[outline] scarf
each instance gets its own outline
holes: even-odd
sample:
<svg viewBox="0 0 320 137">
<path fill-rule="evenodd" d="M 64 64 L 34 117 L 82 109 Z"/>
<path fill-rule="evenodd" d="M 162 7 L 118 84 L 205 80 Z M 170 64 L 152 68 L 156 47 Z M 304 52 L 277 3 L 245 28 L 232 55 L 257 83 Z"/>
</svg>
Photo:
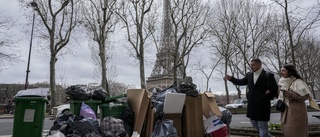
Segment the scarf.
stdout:
<svg viewBox="0 0 320 137">
<path fill-rule="evenodd" d="M 296 79 L 295 77 L 291 77 L 287 78 L 281 77 L 279 80 L 278 84 L 280 88 L 280 90 L 284 90 L 288 91 L 288 89 L 289 89 L 294 92 L 301 96 L 309 95 L 308 97 L 309 103 L 310 101 L 310 106 L 315 109 L 320 110 L 320 109 L 316 102 L 314 101 L 313 96 L 310 91 L 306 83 L 301 79 Z M 283 100 L 284 98 L 283 94 L 284 93 L 280 92 L 278 99 Z M 285 100 L 285 102 L 289 107 L 289 100 Z"/>
</svg>

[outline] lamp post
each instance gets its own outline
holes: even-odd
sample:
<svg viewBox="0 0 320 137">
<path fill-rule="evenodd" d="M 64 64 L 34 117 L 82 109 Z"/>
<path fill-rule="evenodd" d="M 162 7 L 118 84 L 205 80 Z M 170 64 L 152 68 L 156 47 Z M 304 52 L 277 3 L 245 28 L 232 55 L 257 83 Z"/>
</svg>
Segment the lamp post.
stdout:
<svg viewBox="0 0 320 137">
<path fill-rule="evenodd" d="M 37 3 L 33 1 L 33 2 L 30 3 L 30 5 L 34 8 L 33 13 L 33 18 L 32 25 L 31 34 L 30 43 L 29 50 L 28 61 L 26 75 L 25 85 L 25 89 L 27 89 L 29 84 L 28 79 L 29 74 L 30 70 L 29 69 L 30 63 L 31 51 L 32 47 L 33 35 L 34 28 L 35 16 L 35 11 L 37 8 Z"/>
</svg>

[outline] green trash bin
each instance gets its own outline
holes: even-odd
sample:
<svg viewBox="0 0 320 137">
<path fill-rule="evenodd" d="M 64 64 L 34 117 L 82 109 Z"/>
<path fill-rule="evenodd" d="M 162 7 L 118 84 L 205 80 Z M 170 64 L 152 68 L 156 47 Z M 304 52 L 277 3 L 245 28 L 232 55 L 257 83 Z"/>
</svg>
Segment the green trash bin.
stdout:
<svg viewBox="0 0 320 137">
<path fill-rule="evenodd" d="M 13 132 L 13 137 L 24 137 L 28 136 L 33 137 L 42 137 L 43 135 L 43 130 L 45 115 L 46 105 L 48 101 L 45 97 L 35 97 L 30 96 L 26 97 L 17 97 L 14 99 L 15 105 L 14 121 Z"/>
<path fill-rule="evenodd" d="M 98 106 L 101 102 L 101 100 L 84 100 L 86 101 L 80 100 L 71 100 L 70 103 L 70 108 L 71 114 L 79 116 L 80 115 L 80 111 L 82 102 L 83 102 L 89 106 L 90 106 L 90 107 L 95 113 L 97 117 L 98 113 L 97 115 Z"/>
<path fill-rule="evenodd" d="M 119 102 L 119 99 L 127 97 L 127 95 L 126 94 L 123 94 L 119 95 L 106 98 L 99 106 L 100 110 L 100 120 L 102 121 L 104 117 L 111 116 L 111 117 L 120 118 L 122 115 L 124 111 L 128 105 L 127 103 Z"/>
<path fill-rule="evenodd" d="M 102 121 L 104 117 L 110 116 L 111 117 L 120 118 L 124 112 L 126 108 L 129 105 L 126 103 L 116 103 L 110 102 L 108 103 L 103 103 L 99 105 L 100 111 L 100 121 Z"/>
<path fill-rule="evenodd" d="M 124 98 L 122 97 L 127 97 L 127 95 L 125 94 L 121 94 L 121 95 L 109 97 L 105 99 L 102 103 L 113 102 L 118 100 L 116 99 Z"/>
</svg>

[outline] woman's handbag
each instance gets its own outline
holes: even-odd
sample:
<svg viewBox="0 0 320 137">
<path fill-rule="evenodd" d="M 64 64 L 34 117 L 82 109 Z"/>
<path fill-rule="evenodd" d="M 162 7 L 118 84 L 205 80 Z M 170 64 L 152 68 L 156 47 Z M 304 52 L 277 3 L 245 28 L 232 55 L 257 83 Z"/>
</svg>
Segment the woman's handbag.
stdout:
<svg viewBox="0 0 320 137">
<path fill-rule="evenodd" d="M 287 106 L 286 105 L 284 101 L 285 100 L 278 100 L 276 106 L 276 110 L 280 112 L 284 112 Z M 291 87 L 292 84 L 296 79 L 292 81 L 289 87 Z"/>
<path fill-rule="evenodd" d="M 278 100 L 276 106 L 276 110 L 282 112 L 284 112 L 286 108 L 286 105 L 284 101 L 280 100 Z"/>
</svg>

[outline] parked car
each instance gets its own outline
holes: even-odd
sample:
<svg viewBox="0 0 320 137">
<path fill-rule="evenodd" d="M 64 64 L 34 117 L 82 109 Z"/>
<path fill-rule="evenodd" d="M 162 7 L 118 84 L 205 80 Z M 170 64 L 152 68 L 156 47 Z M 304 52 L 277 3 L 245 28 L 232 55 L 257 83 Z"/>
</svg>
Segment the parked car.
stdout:
<svg viewBox="0 0 320 137">
<path fill-rule="evenodd" d="M 305 102 L 306 106 L 310 106 L 310 105 L 308 98 Z M 320 107 L 320 101 L 315 99 L 315 101 Z"/>
<path fill-rule="evenodd" d="M 70 111 L 70 104 L 64 104 L 54 107 L 57 108 L 52 110 L 57 110 L 56 117 L 60 116 L 59 115 L 59 114 L 64 113 L 68 114 Z"/>
<path fill-rule="evenodd" d="M 275 107 L 277 103 L 278 99 L 276 98 L 270 101 L 271 107 Z"/>
<path fill-rule="evenodd" d="M 224 107 L 227 108 L 246 108 L 247 106 L 248 101 L 244 99 L 235 99 L 234 102 L 233 100 L 231 104 L 228 104 Z"/>
</svg>

